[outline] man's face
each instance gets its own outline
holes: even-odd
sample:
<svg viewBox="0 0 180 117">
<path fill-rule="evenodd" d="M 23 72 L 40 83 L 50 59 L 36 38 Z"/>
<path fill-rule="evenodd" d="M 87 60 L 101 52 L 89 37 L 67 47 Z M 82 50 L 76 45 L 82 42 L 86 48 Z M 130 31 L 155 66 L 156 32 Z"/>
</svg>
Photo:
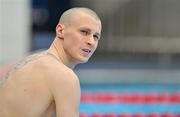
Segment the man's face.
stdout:
<svg viewBox="0 0 180 117">
<path fill-rule="evenodd" d="M 100 38 L 101 28 L 101 22 L 93 17 L 87 14 L 83 13 L 78 13 L 76 17 L 75 15 L 70 25 L 64 27 L 63 34 L 64 32 L 64 42 L 63 40 L 64 49 L 66 53 L 69 60 L 75 62 L 76 64 L 78 63 L 82 63 L 87 62 L 96 49 Z"/>
</svg>

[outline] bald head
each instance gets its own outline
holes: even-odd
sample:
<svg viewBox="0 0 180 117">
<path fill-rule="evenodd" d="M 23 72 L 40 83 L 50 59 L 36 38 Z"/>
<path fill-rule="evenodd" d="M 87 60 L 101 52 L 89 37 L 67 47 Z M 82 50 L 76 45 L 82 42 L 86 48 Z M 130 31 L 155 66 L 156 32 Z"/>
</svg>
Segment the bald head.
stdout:
<svg viewBox="0 0 180 117">
<path fill-rule="evenodd" d="M 59 22 L 60 24 L 69 25 L 74 17 L 75 16 L 76 16 L 80 13 L 85 13 L 95 18 L 95 19 L 100 21 L 100 19 L 98 15 L 92 10 L 88 8 L 80 7 L 74 7 L 76 8 L 72 8 L 66 11 L 62 14 L 60 19 Z"/>
</svg>

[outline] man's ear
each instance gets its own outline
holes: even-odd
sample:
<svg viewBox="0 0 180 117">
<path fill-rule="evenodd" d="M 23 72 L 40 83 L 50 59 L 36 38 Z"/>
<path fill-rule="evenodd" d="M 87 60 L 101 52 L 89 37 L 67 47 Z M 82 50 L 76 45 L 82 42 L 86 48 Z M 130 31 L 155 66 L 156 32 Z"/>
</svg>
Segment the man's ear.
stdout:
<svg viewBox="0 0 180 117">
<path fill-rule="evenodd" d="M 59 23 L 56 27 L 56 35 L 58 38 L 63 39 L 64 38 L 63 35 L 64 25 L 60 24 Z"/>
</svg>

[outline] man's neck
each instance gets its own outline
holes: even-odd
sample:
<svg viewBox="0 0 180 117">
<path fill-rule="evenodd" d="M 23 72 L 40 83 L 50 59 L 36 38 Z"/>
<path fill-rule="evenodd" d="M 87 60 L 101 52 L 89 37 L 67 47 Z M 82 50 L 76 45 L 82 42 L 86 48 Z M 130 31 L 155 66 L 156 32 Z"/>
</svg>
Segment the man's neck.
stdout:
<svg viewBox="0 0 180 117">
<path fill-rule="evenodd" d="M 61 40 L 56 37 L 53 42 L 49 49 L 48 48 L 48 52 L 52 54 L 56 57 L 61 61 L 62 61 L 63 64 L 72 69 L 74 69 L 75 65 L 75 64 L 68 59 L 68 57 L 63 48 L 62 43 L 63 42 L 59 41 Z"/>
</svg>

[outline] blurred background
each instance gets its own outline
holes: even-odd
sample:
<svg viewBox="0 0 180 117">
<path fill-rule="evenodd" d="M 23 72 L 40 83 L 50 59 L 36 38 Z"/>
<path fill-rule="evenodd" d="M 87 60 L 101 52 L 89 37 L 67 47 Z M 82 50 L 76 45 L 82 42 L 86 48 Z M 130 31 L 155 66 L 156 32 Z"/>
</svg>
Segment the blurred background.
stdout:
<svg viewBox="0 0 180 117">
<path fill-rule="evenodd" d="M 0 0 L 0 76 L 2 77 L 8 70 L 12 63 L 26 55 L 35 51 L 48 48 L 53 40 L 55 35 L 55 27 L 62 13 L 69 8 L 79 6 L 87 7 L 95 11 L 100 16 L 103 25 L 102 36 L 97 50 L 88 63 L 84 64 L 78 65 L 75 70 L 79 77 L 81 82 L 82 96 L 80 110 L 82 117 L 132 117 L 130 116 L 139 117 L 145 116 L 154 117 L 161 116 L 165 117 L 180 116 L 180 7 L 179 9 L 180 0 L 89 0 L 91 1 L 83 0 Z"/>
</svg>

